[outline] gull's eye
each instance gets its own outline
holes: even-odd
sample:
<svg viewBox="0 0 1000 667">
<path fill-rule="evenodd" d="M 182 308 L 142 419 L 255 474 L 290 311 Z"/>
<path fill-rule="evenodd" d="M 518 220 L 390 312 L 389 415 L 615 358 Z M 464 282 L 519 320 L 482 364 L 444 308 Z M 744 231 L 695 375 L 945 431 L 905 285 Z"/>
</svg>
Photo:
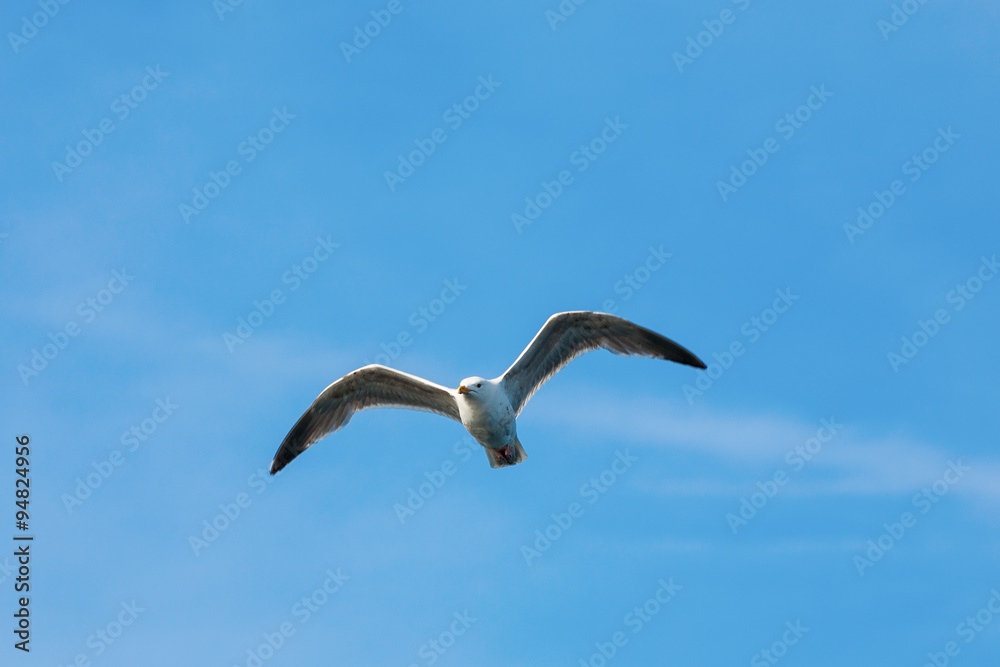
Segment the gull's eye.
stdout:
<svg viewBox="0 0 1000 667">
<path fill-rule="evenodd" d="M 480 388 L 481 387 L 481 383 L 477 383 L 477 388 Z"/>
</svg>

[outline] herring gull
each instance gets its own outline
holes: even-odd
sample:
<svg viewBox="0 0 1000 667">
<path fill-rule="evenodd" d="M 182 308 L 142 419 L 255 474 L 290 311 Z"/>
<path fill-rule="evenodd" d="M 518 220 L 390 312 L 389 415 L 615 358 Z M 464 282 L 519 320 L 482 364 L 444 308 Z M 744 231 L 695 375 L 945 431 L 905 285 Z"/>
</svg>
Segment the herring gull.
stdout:
<svg viewBox="0 0 1000 667">
<path fill-rule="evenodd" d="M 355 412 L 378 407 L 398 407 L 432 412 L 460 422 L 484 449 L 492 468 L 511 466 L 524 461 L 527 456 L 516 434 L 516 418 L 532 395 L 549 379 L 572 360 L 589 351 L 602 348 L 617 354 L 658 358 L 700 368 L 706 366 L 697 356 L 668 338 L 614 315 L 583 310 L 553 314 L 512 365 L 500 376 L 491 380 L 475 376 L 465 378 L 455 390 L 376 363 L 362 367 L 333 382 L 320 394 L 292 428 L 279 447 L 269 469 L 274 475 L 318 440 L 346 425 Z"/>
</svg>

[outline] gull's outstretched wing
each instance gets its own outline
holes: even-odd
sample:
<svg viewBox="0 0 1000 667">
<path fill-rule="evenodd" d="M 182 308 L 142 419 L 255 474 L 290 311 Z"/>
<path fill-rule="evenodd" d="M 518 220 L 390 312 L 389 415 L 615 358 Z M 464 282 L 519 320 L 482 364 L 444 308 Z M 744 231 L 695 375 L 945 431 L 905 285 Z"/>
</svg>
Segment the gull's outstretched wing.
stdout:
<svg viewBox="0 0 1000 667">
<path fill-rule="evenodd" d="M 519 414 L 528 400 L 539 387 L 573 359 L 589 351 L 602 348 L 617 354 L 653 357 L 705 369 L 705 364 L 691 352 L 671 340 L 619 317 L 604 313 L 584 311 L 572 311 L 553 314 L 501 379 L 515 413 Z"/>
<path fill-rule="evenodd" d="M 346 425 L 355 412 L 378 407 L 408 408 L 432 412 L 461 421 L 456 400 L 449 389 L 421 378 L 380 365 L 368 365 L 350 373 L 331 384 L 320 394 L 292 428 L 277 451 L 270 468 L 271 475 L 278 472 L 297 456 L 325 435 Z"/>
</svg>

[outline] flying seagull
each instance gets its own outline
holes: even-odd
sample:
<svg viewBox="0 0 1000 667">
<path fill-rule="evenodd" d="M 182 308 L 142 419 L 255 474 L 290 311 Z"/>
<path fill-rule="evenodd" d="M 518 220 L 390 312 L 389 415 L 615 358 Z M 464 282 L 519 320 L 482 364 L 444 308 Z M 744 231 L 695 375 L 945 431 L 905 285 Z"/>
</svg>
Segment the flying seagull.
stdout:
<svg viewBox="0 0 1000 667">
<path fill-rule="evenodd" d="M 365 366 L 346 375 L 327 387 L 293 426 L 278 449 L 270 467 L 272 476 L 319 439 L 347 424 L 355 412 L 378 407 L 408 408 L 436 413 L 460 422 L 484 449 L 492 468 L 500 468 L 523 462 L 527 456 L 516 434 L 516 418 L 532 395 L 549 379 L 572 360 L 589 351 L 602 348 L 617 354 L 653 357 L 705 369 L 705 364 L 691 352 L 669 339 L 619 317 L 599 312 L 574 311 L 553 314 L 505 374 L 491 380 L 476 376 L 465 378 L 457 389 L 451 389 L 416 376 L 377 364 Z"/>
</svg>

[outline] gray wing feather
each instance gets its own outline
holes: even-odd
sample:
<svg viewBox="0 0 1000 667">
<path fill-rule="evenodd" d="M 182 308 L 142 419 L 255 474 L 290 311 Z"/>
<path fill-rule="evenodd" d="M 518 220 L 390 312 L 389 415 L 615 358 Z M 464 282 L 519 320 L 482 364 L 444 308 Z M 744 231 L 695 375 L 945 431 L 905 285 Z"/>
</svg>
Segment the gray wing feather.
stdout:
<svg viewBox="0 0 1000 667">
<path fill-rule="evenodd" d="M 271 474 L 275 474 L 314 443 L 329 433 L 339 429 L 348 423 L 354 413 L 370 408 L 385 407 L 407 408 L 432 412 L 461 422 L 456 400 L 449 389 L 415 376 L 380 365 L 368 365 L 348 374 L 331 384 L 320 394 L 292 428 L 278 449 L 270 468 Z"/>
<path fill-rule="evenodd" d="M 688 350 L 671 340 L 619 317 L 603 313 L 583 311 L 556 313 L 544 325 L 514 363 L 500 378 L 517 415 L 537 389 L 573 359 L 589 351 L 602 348 L 617 354 L 653 357 L 705 369 L 704 363 Z"/>
</svg>

